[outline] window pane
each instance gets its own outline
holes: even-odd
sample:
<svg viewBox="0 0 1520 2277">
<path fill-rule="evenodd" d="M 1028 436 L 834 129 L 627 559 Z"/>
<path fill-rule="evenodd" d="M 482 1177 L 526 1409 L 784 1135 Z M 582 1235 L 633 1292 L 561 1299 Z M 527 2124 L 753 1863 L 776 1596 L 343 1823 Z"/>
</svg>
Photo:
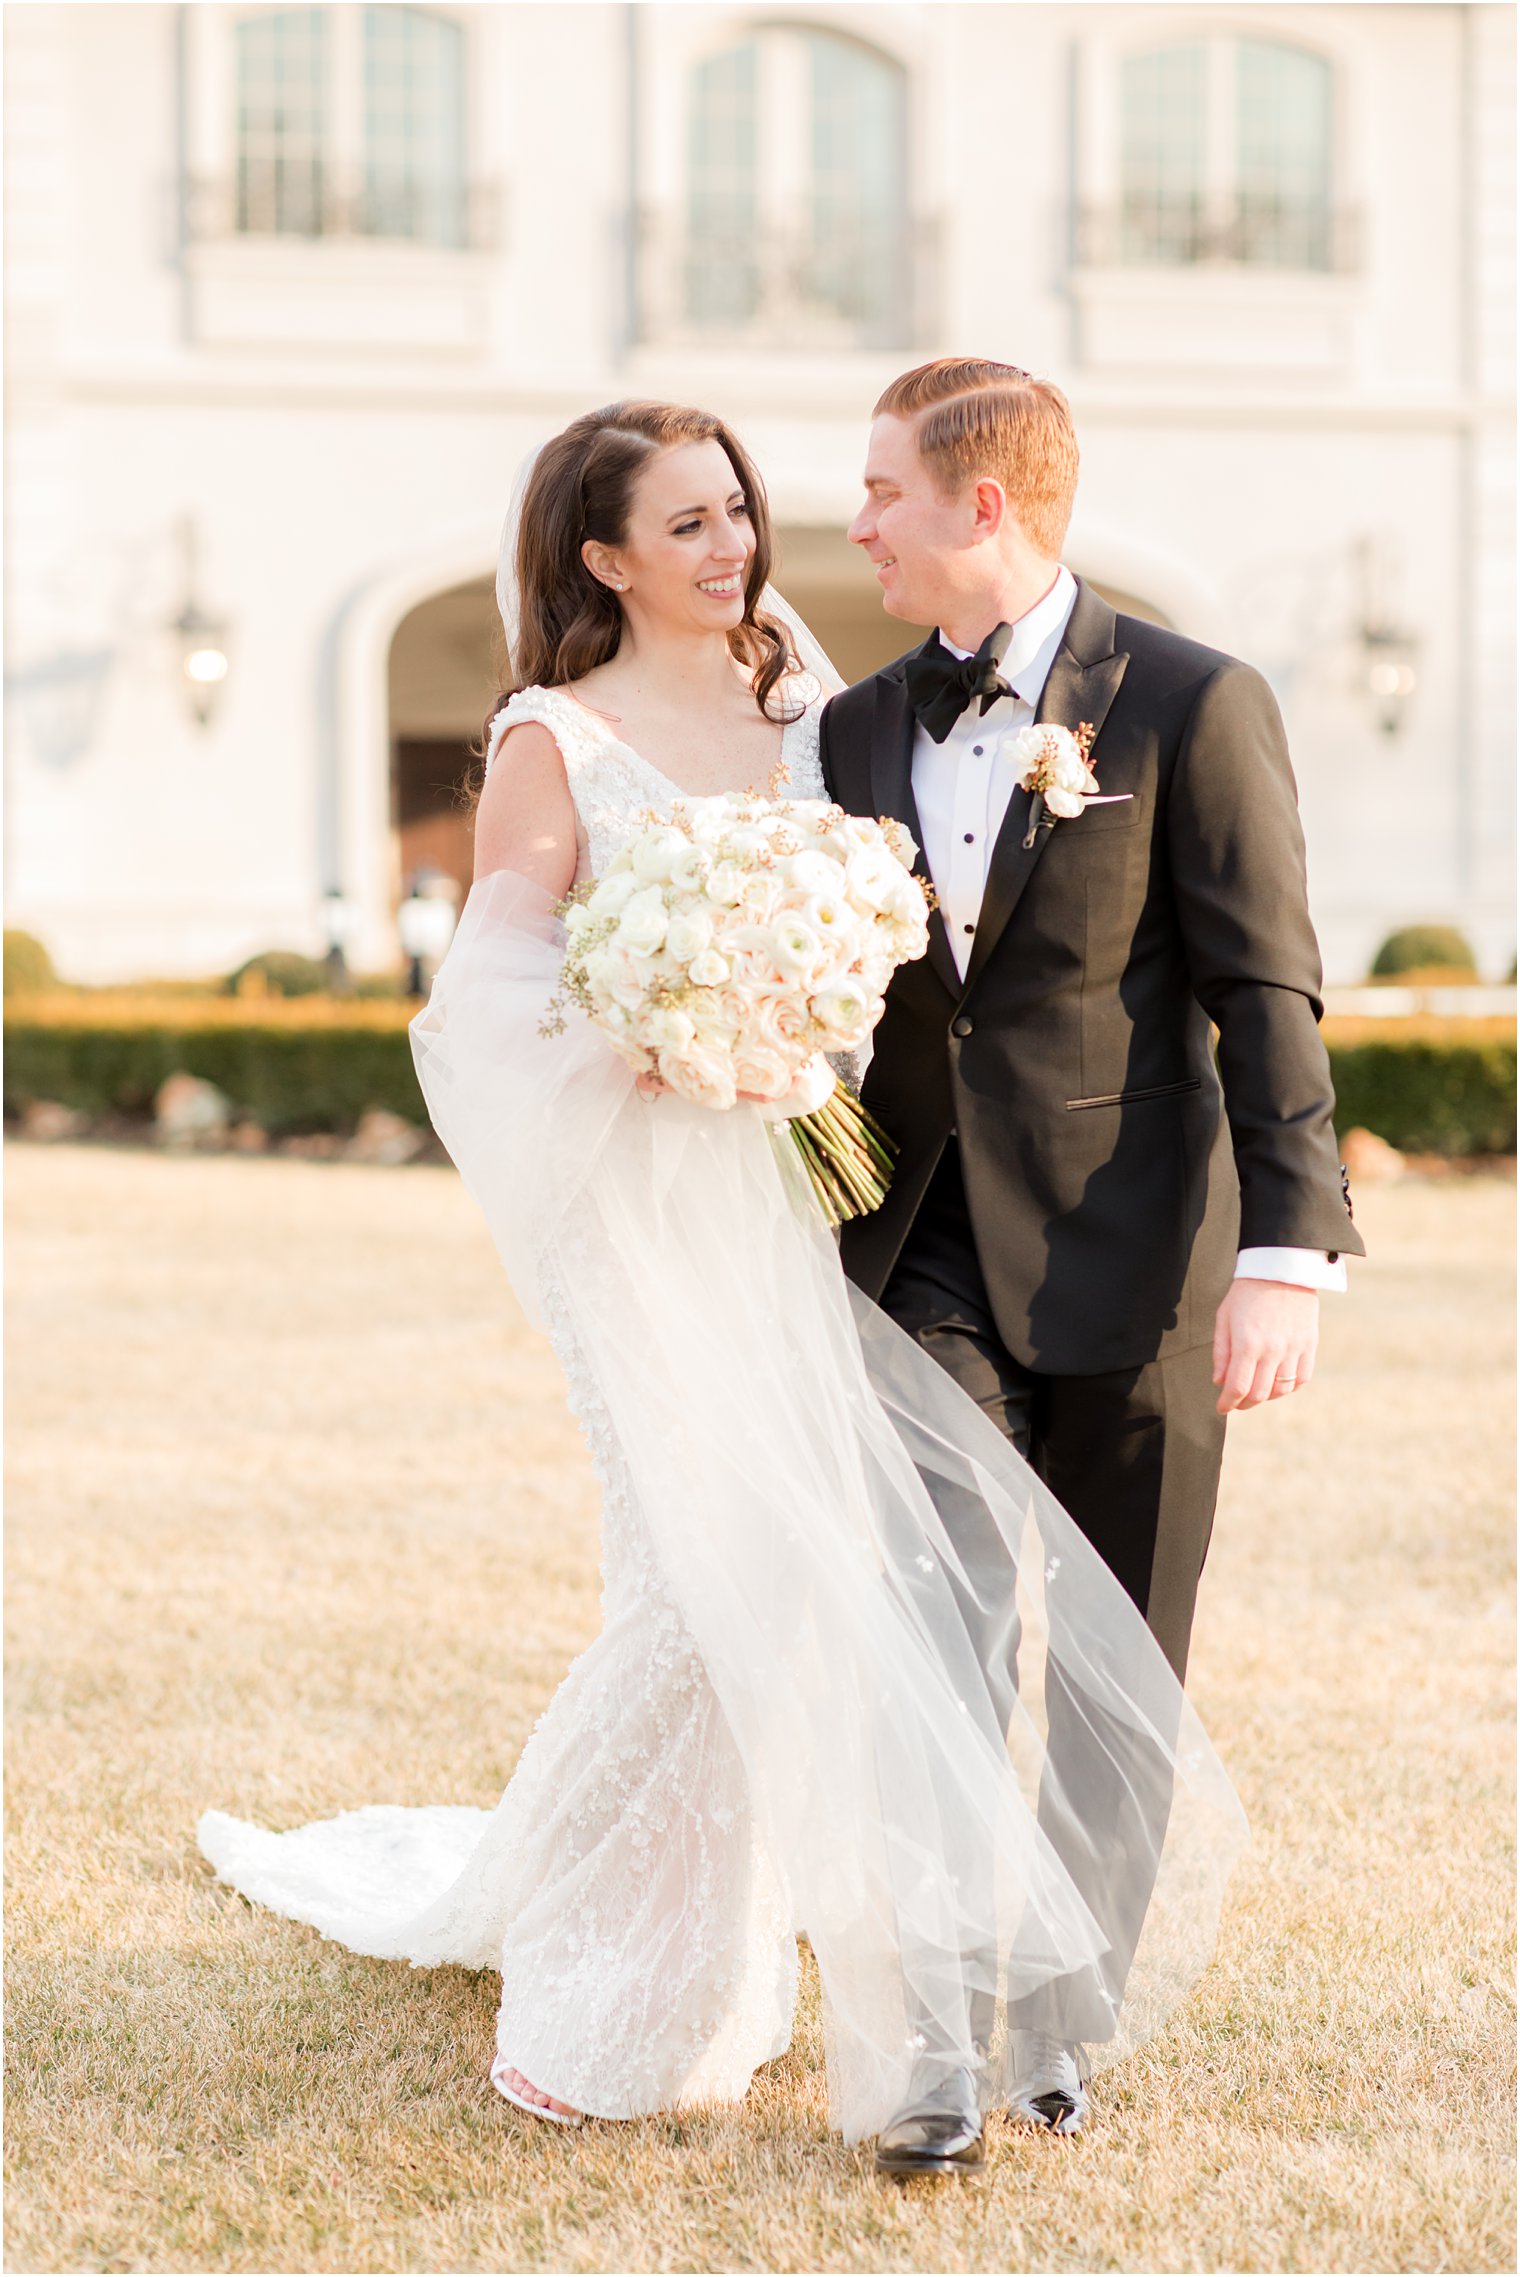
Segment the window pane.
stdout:
<svg viewBox="0 0 1520 2277">
<path fill-rule="evenodd" d="M 463 28 L 458 24 L 423 8 L 370 5 L 363 8 L 364 164 L 358 227 L 368 234 L 456 246 L 466 243 Z"/>
<path fill-rule="evenodd" d="M 688 317 L 698 322 L 747 322 L 759 307 L 760 275 L 756 247 L 757 213 L 757 49 L 751 41 L 701 62 L 693 71 L 688 136 L 688 216 L 684 299 Z"/>
<path fill-rule="evenodd" d="M 812 102 L 810 236 L 804 271 L 805 297 L 866 336 L 886 342 L 901 336 L 908 316 L 904 75 L 891 60 L 847 40 L 823 33 L 808 34 Z"/>
<path fill-rule="evenodd" d="M 1241 259 L 1268 265 L 1325 270 L 1331 265 L 1331 100 L 1330 67 L 1322 58 L 1279 43 L 1241 42 L 1237 48 L 1237 189 Z"/>
<path fill-rule="evenodd" d="M 1200 43 L 1186 43 L 1126 58 L 1121 68 L 1121 177 L 1120 258 L 1126 262 L 1182 264 L 1201 258 L 1204 221 L 1205 114 L 1205 51 Z"/>
<path fill-rule="evenodd" d="M 244 19 L 236 26 L 236 226 L 239 232 L 314 235 L 322 232 L 325 211 L 329 57 L 327 17 L 319 6 L 275 10 Z"/>
</svg>

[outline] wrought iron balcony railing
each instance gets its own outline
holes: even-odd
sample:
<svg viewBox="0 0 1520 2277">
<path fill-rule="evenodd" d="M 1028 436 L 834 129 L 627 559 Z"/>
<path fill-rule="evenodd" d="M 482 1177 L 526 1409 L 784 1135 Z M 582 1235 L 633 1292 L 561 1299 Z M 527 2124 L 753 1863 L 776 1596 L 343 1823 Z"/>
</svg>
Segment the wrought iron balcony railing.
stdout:
<svg viewBox="0 0 1520 2277">
<path fill-rule="evenodd" d="M 725 345 L 807 351 L 911 348 L 934 332 L 940 231 L 937 222 L 921 218 L 903 227 L 845 227 L 784 231 L 693 227 L 683 218 L 645 212 L 636 219 L 634 251 L 635 337 L 644 343 Z"/>
<path fill-rule="evenodd" d="M 1355 208 L 1332 206 L 1320 200 L 1242 193 L 1223 199 L 1130 196 L 1110 205 L 1079 207 L 1074 214 L 1073 255 L 1078 268 L 1226 266 L 1328 274 L 1353 273 L 1361 264 L 1361 216 Z"/>
<path fill-rule="evenodd" d="M 181 228 L 185 241 L 193 243 L 245 238 L 378 240 L 474 251 L 493 249 L 499 238 L 500 194 L 495 182 L 444 180 L 397 170 L 369 169 L 344 177 L 318 159 L 242 160 L 228 177 L 187 177 L 180 191 Z"/>
</svg>

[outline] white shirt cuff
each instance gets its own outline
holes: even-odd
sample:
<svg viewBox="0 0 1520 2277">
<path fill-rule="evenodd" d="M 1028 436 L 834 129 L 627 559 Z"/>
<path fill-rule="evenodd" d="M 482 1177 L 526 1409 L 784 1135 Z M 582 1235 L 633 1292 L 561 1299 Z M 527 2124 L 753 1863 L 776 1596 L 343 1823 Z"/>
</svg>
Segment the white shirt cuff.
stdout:
<svg viewBox="0 0 1520 2277">
<path fill-rule="evenodd" d="M 1344 1258 L 1332 1260 L 1327 1253 L 1288 1247 L 1257 1247 L 1239 1251 L 1234 1277 L 1278 1281 L 1306 1288 L 1333 1293 L 1346 1293 L 1347 1275 Z"/>
</svg>

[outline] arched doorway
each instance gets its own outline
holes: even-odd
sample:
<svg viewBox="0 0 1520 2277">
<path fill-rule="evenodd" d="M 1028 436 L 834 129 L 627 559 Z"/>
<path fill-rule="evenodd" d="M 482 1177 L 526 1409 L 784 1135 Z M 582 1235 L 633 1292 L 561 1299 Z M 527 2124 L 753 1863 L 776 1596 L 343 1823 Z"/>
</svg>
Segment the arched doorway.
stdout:
<svg viewBox="0 0 1520 2277">
<path fill-rule="evenodd" d="M 473 765 L 469 750 L 499 689 L 495 650 L 499 635 L 492 581 L 477 579 L 437 592 L 412 608 L 397 624 L 386 659 L 390 762 L 393 907 L 419 871 L 439 870 L 458 881 L 461 898 L 469 891 L 474 850 L 467 789 Z"/>
<path fill-rule="evenodd" d="M 866 555 L 836 528 L 791 525 L 777 529 L 778 561 L 775 580 L 789 602 L 801 615 L 848 684 L 877 671 L 925 639 L 929 629 L 885 614 L 880 589 Z M 1107 576 L 1089 574 L 1079 556 L 1072 565 L 1116 611 L 1169 627 L 1175 621 L 1165 609 Z"/>
</svg>

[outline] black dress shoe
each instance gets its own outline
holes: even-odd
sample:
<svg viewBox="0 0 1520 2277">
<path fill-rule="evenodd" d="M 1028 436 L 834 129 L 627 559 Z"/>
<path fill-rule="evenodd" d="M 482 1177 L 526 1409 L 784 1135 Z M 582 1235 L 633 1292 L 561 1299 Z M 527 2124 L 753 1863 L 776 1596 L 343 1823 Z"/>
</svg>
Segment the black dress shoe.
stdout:
<svg viewBox="0 0 1520 2277">
<path fill-rule="evenodd" d="M 878 2137 L 875 2159 L 877 2172 L 901 2178 L 978 2172 L 985 2164 L 984 2128 L 976 2082 L 971 2070 L 963 2068 L 946 2073 L 915 2091 L 906 2107 L 884 2127 Z"/>
</svg>

